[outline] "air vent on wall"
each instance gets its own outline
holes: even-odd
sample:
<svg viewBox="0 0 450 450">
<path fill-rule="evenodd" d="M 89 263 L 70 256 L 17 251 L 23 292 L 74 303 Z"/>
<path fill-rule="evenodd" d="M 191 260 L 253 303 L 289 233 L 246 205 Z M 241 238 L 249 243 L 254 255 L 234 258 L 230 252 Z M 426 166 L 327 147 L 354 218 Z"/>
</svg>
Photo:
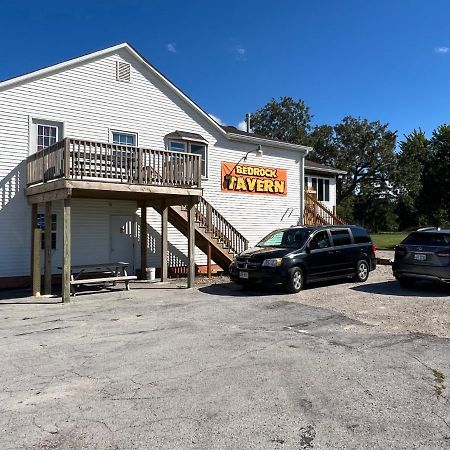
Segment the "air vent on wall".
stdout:
<svg viewBox="0 0 450 450">
<path fill-rule="evenodd" d="M 118 81 L 124 81 L 129 82 L 130 80 L 131 71 L 131 67 L 129 63 L 121 62 L 123 61 L 119 61 L 117 62 L 116 71 L 116 76 Z"/>
</svg>

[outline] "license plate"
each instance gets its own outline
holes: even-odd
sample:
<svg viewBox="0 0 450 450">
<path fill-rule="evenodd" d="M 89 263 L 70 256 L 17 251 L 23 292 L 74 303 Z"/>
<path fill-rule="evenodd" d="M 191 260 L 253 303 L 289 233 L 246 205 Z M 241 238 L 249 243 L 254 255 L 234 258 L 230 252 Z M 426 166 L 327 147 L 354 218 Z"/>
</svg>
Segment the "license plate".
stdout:
<svg viewBox="0 0 450 450">
<path fill-rule="evenodd" d="M 418 261 L 425 261 L 427 258 L 425 254 L 416 253 L 414 256 L 414 259 Z"/>
<path fill-rule="evenodd" d="M 249 276 L 248 272 L 246 272 L 240 271 L 239 274 L 239 278 L 246 279 L 250 278 L 249 277 Z"/>
</svg>

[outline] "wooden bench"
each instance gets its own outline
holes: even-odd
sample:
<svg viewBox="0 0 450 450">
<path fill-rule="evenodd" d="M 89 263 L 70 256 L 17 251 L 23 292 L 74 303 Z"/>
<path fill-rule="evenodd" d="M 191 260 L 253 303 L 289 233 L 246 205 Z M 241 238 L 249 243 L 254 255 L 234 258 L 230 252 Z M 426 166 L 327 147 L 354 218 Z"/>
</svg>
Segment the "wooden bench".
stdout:
<svg viewBox="0 0 450 450">
<path fill-rule="evenodd" d="M 129 282 L 138 278 L 136 276 L 127 274 L 127 268 L 130 264 L 126 262 L 108 262 L 108 263 L 77 265 L 71 266 L 71 280 L 70 282 L 72 295 L 76 296 L 76 285 L 104 285 L 105 288 L 107 283 L 111 283 L 114 287 L 118 281 L 124 281 L 125 283 L 126 290 L 130 290 Z"/>
</svg>

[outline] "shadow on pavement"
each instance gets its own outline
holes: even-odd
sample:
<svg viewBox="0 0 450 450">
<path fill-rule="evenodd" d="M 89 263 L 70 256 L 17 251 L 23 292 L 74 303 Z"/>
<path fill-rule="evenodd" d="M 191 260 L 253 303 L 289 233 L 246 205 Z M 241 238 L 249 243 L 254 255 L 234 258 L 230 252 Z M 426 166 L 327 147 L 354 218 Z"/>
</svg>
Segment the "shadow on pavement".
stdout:
<svg viewBox="0 0 450 450">
<path fill-rule="evenodd" d="M 257 297 L 278 295 L 287 293 L 282 285 L 268 286 L 252 286 L 251 288 L 243 287 L 231 282 L 226 283 L 218 283 L 202 287 L 198 289 L 200 292 L 212 295 L 228 296 L 233 297 Z"/>
<path fill-rule="evenodd" d="M 441 297 L 450 295 L 450 286 L 434 284 L 430 282 L 416 282 L 415 286 L 411 288 L 402 287 L 397 281 L 386 281 L 384 282 L 369 283 L 351 287 L 351 289 L 360 292 L 375 294 L 395 296 L 402 296 L 409 297 L 413 296 L 418 297 Z"/>
<path fill-rule="evenodd" d="M 0 306 L 8 304 L 27 305 L 33 304 L 40 305 L 53 304 L 57 304 L 62 302 L 60 295 L 49 296 L 33 297 L 30 289 L 5 289 L 0 291 Z"/>
<path fill-rule="evenodd" d="M 249 287 L 244 287 L 232 282 L 226 283 L 219 283 L 199 288 L 199 292 L 208 293 L 206 294 L 238 297 L 256 297 L 278 295 L 284 295 L 288 296 L 293 295 L 287 293 L 285 288 L 282 284 L 272 285 L 256 285 Z M 351 280 L 344 278 L 340 279 L 334 280 L 327 280 L 311 283 L 306 285 L 303 290 L 305 291 L 316 288 L 348 283 Z"/>
</svg>

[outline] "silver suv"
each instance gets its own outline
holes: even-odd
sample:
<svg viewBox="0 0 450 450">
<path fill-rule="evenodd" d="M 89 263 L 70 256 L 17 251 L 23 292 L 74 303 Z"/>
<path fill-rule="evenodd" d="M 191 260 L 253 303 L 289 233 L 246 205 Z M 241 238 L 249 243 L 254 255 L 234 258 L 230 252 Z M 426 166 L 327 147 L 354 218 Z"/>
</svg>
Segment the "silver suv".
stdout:
<svg viewBox="0 0 450 450">
<path fill-rule="evenodd" d="M 402 241 L 395 249 L 395 259 L 392 267 L 394 276 L 404 287 L 411 287 L 415 281 L 421 279 L 441 282 L 450 284 L 450 229 L 426 228 L 413 232 Z"/>
</svg>

